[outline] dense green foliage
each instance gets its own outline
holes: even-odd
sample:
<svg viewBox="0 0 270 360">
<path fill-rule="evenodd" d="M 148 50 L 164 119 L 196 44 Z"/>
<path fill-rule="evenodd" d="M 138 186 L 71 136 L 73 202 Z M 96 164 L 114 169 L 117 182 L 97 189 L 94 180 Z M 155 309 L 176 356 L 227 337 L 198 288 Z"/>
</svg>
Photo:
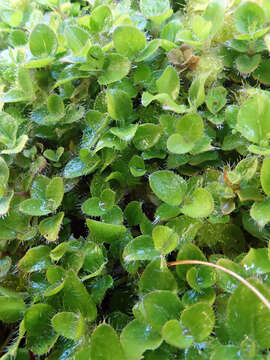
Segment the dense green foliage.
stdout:
<svg viewBox="0 0 270 360">
<path fill-rule="evenodd" d="M 0 5 L 0 351 L 1 360 L 45 359 L 50 360 L 194 360 L 199 359 L 222 360 L 270 360 L 270 312 L 265 303 L 244 284 L 220 269 L 192 264 L 169 266 L 172 261 L 193 260 L 206 261 L 228 269 L 245 279 L 270 301 L 270 253 L 268 247 L 270 228 L 270 6 L 270 0 L 192 0 L 186 1 L 140 0 L 1 0 Z"/>
</svg>

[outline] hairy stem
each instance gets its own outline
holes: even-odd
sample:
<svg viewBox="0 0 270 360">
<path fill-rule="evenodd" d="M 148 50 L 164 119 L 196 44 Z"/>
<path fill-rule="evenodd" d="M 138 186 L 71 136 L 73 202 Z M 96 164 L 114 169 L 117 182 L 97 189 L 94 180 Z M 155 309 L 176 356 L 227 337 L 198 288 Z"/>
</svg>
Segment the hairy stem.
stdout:
<svg viewBox="0 0 270 360">
<path fill-rule="evenodd" d="M 270 303 L 262 293 L 260 292 L 252 285 L 242 277 L 234 272 L 222 266 L 215 264 L 203 261 L 195 260 L 183 260 L 181 261 L 177 261 L 171 262 L 167 265 L 171 266 L 182 265 L 192 264 L 199 265 L 203 265 L 221 270 L 232 276 L 238 280 L 251 290 L 265 305 L 270 311 Z"/>
</svg>

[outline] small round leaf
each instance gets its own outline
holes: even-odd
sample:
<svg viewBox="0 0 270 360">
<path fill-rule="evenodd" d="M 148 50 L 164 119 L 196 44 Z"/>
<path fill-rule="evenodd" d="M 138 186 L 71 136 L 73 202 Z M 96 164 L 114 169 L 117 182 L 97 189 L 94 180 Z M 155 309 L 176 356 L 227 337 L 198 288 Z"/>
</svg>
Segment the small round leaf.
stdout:
<svg viewBox="0 0 270 360">
<path fill-rule="evenodd" d="M 154 242 L 155 247 L 161 254 L 165 255 L 171 252 L 177 247 L 178 243 L 178 235 L 170 228 L 166 226 L 157 225 L 153 230 L 152 235 Z"/>
<path fill-rule="evenodd" d="M 114 45 L 118 53 L 129 58 L 134 57 L 139 51 L 143 50 L 146 44 L 146 40 L 145 36 L 139 29 L 134 26 L 128 25 L 119 25 L 114 31 L 113 35 L 113 39 Z"/>
<path fill-rule="evenodd" d="M 261 169 L 260 178 L 262 187 L 264 191 L 267 196 L 270 196 L 270 158 L 265 158 L 263 161 L 263 163 Z"/>
<path fill-rule="evenodd" d="M 125 356 L 118 337 L 114 329 L 109 325 L 103 323 L 96 328 L 92 334 L 91 339 L 91 346 L 90 355 L 92 360 L 125 360 Z"/>
<path fill-rule="evenodd" d="M 139 359 L 144 352 L 146 350 L 150 349 L 154 350 L 154 349 L 158 348 L 162 341 L 160 334 L 159 334 L 146 324 L 141 323 L 135 319 L 128 324 L 123 330 L 120 337 L 121 343 L 127 359 Z"/>
<path fill-rule="evenodd" d="M 189 332 L 193 337 L 196 342 L 201 342 L 205 340 L 211 333 L 214 327 L 215 321 L 215 316 L 214 312 L 211 307 L 211 306 L 206 303 L 198 303 L 189 307 L 182 312 L 181 316 L 181 320 L 184 326 Z"/>
<path fill-rule="evenodd" d="M 176 320 L 170 320 L 166 322 L 162 329 L 162 336 L 165 341 L 169 344 L 173 346 L 181 349 L 185 349 L 189 347 L 190 347 L 193 342 L 193 338 L 191 335 L 185 334 L 185 330 L 184 329 L 178 320 L 174 319 Z"/>
<path fill-rule="evenodd" d="M 252 33 L 258 30 L 264 25 L 265 21 L 265 15 L 263 10 L 259 5 L 254 2 L 248 1 L 246 1 L 239 6 L 234 15 L 234 23 L 237 30 L 241 33 Z"/>
<path fill-rule="evenodd" d="M 187 199 L 186 197 L 185 201 L 185 205 L 180 210 L 186 215 L 193 218 L 200 218 L 209 216 L 213 211 L 214 209 L 214 201 L 211 195 L 207 190 L 202 188 L 197 188 L 193 193 L 191 197 Z"/>
<path fill-rule="evenodd" d="M 35 56 L 38 57 L 46 57 L 52 55 L 56 52 L 57 48 L 58 45 L 56 36 L 53 30 L 48 26 L 44 24 L 37 24 L 32 31 L 30 35 L 29 41 L 29 45 L 31 53 Z"/>
<path fill-rule="evenodd" d="M 171 171 L 165 170 L 161 170 L 151 174 L 149 179 L 149 183 L 152 190 L 158 198 L 170 205 L 175 206 L 180 205 L 184 198 L 185 193 L 187 187 L 185 181 L 180 176 L 176 174 Z"/>
<path fill-rule="evenodd" d="M 63 312 L 56 314 L 52 319 L 52 325 L 55 331 L 59 334 L 67 338 L 68 339 L 72 339 L 76 340 L 82 337 L 85 329 L 85 325 L 84 320 L 81 314 L 77 314 L 70 312 Z"/>
</svg>

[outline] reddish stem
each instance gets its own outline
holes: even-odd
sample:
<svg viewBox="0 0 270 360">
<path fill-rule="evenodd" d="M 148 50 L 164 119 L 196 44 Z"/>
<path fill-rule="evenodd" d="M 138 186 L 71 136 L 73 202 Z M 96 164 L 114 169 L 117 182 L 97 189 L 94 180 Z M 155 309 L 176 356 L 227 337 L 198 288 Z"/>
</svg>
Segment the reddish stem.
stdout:
<svg viewBox="0 0 270 360">
<path fill-rule="evenodd" d="M 36 359 L 34 353 L 33 352 L 29 350 L 28 353 L 29 351 L 29 355 L 31 359 L 31 360 L 35 360 Z"/>
<path fill-rule="evenodd" d="M 241 282 L 247 287 L 264 303 L 266 307 L 270 310 L 270 303 L 262 293 L 260 292 L 252 285 L 242 277 L 234 272 L 222 266 L 215 264 L 203 261 L 195 260 L 183 260 L 181 261 L 177 261 L 171 262 L 168 264 L 169 266 L 184 265 L 192 264 L 197 265 L 203 265 L 217 269 L 225 272 L 232 276 Z"/>
</svg>

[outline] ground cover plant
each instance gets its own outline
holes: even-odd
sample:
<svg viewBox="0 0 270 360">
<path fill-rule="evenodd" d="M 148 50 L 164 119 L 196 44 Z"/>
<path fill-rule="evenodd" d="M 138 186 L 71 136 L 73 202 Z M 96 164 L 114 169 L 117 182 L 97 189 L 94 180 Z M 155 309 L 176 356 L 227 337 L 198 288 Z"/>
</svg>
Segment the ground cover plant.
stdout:
<svg viewBox="0 0 270 360">
<path fill-rule="evenodd" d="M 84 1 L 48 0 L 1 0 L 0 5 L 0 325 L 0 359 L 95 360 L 197 360 L 270 359 L 270 253 L 268 244 L 270 232 L 270 0 L 208 0 L 171 1 L 167 0 L 92 0 Z"/>
</svg>

